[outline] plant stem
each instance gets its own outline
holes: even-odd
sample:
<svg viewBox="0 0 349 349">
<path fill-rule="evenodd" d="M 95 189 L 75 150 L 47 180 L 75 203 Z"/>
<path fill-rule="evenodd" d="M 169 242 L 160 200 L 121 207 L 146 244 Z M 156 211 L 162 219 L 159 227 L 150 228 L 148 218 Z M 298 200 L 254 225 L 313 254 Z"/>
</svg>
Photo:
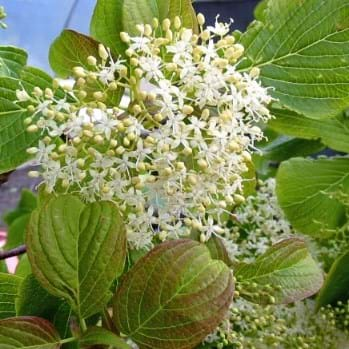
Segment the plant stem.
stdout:
<svg viewBox="0 0 349 349">
<path fill-rule="evenodd" d="M 16 256 L 22 255 L 22 254 L 26 253 L 27 250 L 25 245 L 22 245 L 8 251 L 4 251 L 0 252 L 0 260 L 2 260 Z"/>
<path fill-rule="evenodd" d="M 60 344 L 64 344 L 69 343 L 77 340 L 76 339 L 75 337 L 69 337 L 71 338 L 64 339 L 60 341 Z"/>
<path fill-rule="evenodd" d="M 103 322 L 107 329 L 119 335 L 119 333 L 114 325 L 113 321 L 109 313 L 107 308 L 106 307 L 103 311 L 102 315 L 103 317 Z"/>
<path fill-rule="evenodd" d="M 80 320 L 80 325 L 82 332 L 86 332 L 87 330 L 87 326 L 85 321 L 82 317 Z"/>
</svg>

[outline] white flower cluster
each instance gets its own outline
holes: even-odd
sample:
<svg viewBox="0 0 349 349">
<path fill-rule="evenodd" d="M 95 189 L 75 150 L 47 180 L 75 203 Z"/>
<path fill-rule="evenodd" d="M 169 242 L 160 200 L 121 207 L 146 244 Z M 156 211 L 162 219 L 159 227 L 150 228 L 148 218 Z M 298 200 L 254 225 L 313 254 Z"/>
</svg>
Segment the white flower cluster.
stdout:
<svg viewBox="0 0 349 349">
<path fill-rule="evenodd" d="M 166 18 L 160 26 L 156 19 L 152 25 L 138 25 L 139 37 L 131 37 L 125 32 L 120 36 L 127 45 L 127 61 L 113 58 L 109 51 L 100 44 L 98 57 L 88 57 L 89 69 L 78 67 L 74 69 L 76 85 L 59 100 L 53 90 L 36 88 L 31 96 L 25 91 L 17 91 L 18 100 L 33 102 L 31 108 L 36 118 L 27 119 L 28 131 L 44 134 L 38 147 L 28 149 L 36 158 L 42 169 L 40 173 L 30 173 L 34 176 L 41 175 L 48 191 L 78 192 L 86 201 L 115 200 L 124 212 L 129 241 L 136 248 L 150 246 L 155 236 L 161 240 L 188 235 L 193 228 L 200 231 L 202 241 L 206 241 L 212 234 L 223 233 L 225 229 L 224 217 L 229 216 L 232 208 L 243 201 L 244 176 L 256 142 L 264 136 L 257 124 L 271 118 L 267 107 L 271 100 L 267 90 L 261 86 L 258 80 L 259 71 L 256 67 L 249 72 L 237 72 L 236 64 L 243 55 L 244 49 L 229 33 L 231 25 L 217 22 L 215 26 L 204 28 L 205 17 L 198 15 L 200 31 L 197 35 L 190 29 L 183 28 L 178 17 L 172 22 Z M 110 102 L 110 96 L 119 93 L 123 88 L 129 98 L 127 105 L 114 107 Z M 60 146 L 55 140 L 58 136 L 65 140 Z M 98 89 L 91 93 L 91 86 Z"/>
<path fill-rule="evenodd" d="M 232 259 L 236 259 L 247 263 L 254 262 L 257 257 L 264 253 L 274 244 L 284 238 L 288 237 L 294 233 L 290 224 L 284 215 L 277 201 L 275 190 L 276 183 L 274 178 L 270 178 L 265 181 L 260 181 L 257 195 L 248 197 L 244 205 L 240 206 L 235 213 L 237 222 L 238 222 L 225 237 L 224 242 Z"/>
</svg>

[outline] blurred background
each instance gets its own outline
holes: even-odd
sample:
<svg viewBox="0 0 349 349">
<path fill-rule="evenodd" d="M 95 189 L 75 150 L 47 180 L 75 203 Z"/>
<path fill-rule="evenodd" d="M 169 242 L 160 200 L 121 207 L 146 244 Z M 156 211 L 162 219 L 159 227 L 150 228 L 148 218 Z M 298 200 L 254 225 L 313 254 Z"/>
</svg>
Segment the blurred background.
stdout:
<svg viewBox="0 0 349 349">
<path fill-rule="evenodd" d="M 51 72 L 48 62 L 48 51 L 51 43 L 60 33 L 65 28 L 70 28 L 88 34 L 90 20 L 96 0 L 0 0 L 0 5 L 4 6 L 8 16 L 6 20 L 9 29 L 0 31 L 0 45 L 13 45 L 26 49 L 29 55 L 29 64 Z M 219 1 L 205 0 L 196 0 L 194 4 L 196 11 L 204 13 L 209 23 L 214 23 L 216 15 L 220 13 L 220 20 L 228 22 L 230 18 L 234 19 L 233 29 L 244 30 L 253 19 L 253 11 L 259 0 L 223 0 Z M 0 244 L 1 242 L 1 229 L 5 228 L 2 217 L 5 212 L 13 209 L 17 204 L 22 189 L 26 188 L 34 190 L 37 183 L 27 177 L 28 168 L 22 168 L 7 176 L 0 176 Z"/>
</svg>

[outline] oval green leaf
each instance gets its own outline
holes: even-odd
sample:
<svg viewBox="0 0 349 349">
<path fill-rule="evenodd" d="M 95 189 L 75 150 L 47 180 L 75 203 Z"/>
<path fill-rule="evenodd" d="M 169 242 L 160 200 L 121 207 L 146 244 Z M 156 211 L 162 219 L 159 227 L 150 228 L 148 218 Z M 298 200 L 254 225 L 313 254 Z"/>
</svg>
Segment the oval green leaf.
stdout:
<svg viewBox="0 0 349 349">
<path fill-rule="evenodd" d="M 318 309 L 329 304 L 334 305 L 339 301 L 346 302 L 349 298 L 349 251 L 348 251 L 337 259 L 332 266 L 326 279 L 324 286 L 321 290 L 318 296 L 317 301 L 317 307 Z"/>
<path fill-rule="evenodd" d="M 90 56 L 99 57 L 98 52 L 98 42 L 90 37 L 72 30 L 64 30 L 59 37 L 55 40 L 51 46 L 49 54 L 49 59 L 51 67 L 60 77 L 66 78 L 72 75 L 73 68 L 77 66 L 88 68 L 87 58 Z"/>
<path fill-rule="evenodd" d="M 78 198 L 72 195 L 64 195 L 57 197 L 52 197 L 41 205 L 32 215 L 27 234 L 26 240 L 28 248 L 28 256 L 31 263 L 34 275 L 49 292 L 58 297 L 65 297 L 76 313 L 83 318 L 89 317 L 99 311 L 111 297 L 109 289 L 114 279 L 122 272 L 126 256 L 126 235 L 123 223 L 117 206 L 110 202 L 98 202 L 87 205 L 83 204 Z"/>
<path fill-rule="evenodd" d="M 111 48 L 112 52 L 125 57 L 125 51 L 127 47 L 122 41 L 119 34 L 124 31 L 132 35 L 139 35 L 136 28 L 136 24 L 151 24 L 154 17 L 161 21 L 166 18 L 172 19 L 177 16 L 181 17 L 184 26 L 197 32 L 197 21 L 195 12 L 192 6 L 191 0 L 98 0 L 94 12 L 90 27 L 91 35 L 104 44 Z"/>
<path fill-rule="evenodd" d="M 158 245 L 148 254 L 140 259 L 122 280 L 114 300 L 114 319 L 116 327 L 131 338 L 143 348 L 172 349 L 180 348 L 185 349 L 193 348 L 215 329 L 224 317 L 231 303 L 234 287 L 230 269 L 221 261 L 212 259 L 209 251 L 205 245 L 191 240 L 177 240 Z"/>
<path fill-rule="evenodd" d="M 234 274 L 241 289 L 241 296 L 253 302 L 263 304 L 285 304 L 304 299 L 316 293 L 321 288 L 323 281 L 322 272 L 312 258 L 303 240 L 296 238 L 288 238 L 274 245 L 264 254 L 258 258 L 252 264 L 242 263 L 238 264 L 234 270 Z"/>
<path fill-rule="evenodd" d="M 291 223 L 295 229 L 305 234 L 322 238 L 332 234 L 347 221 L 345 201 L 349 193 L 349 159 L 344 158 L 312 160 L 308 159 L 296 158 L 282 163 L 279 169 L 277 177 L 277 186 L 276 190 L 279 203 Z"/>
<path fill-rule="evenodd" d="M 18 290 L 23 279 L 14 275 L 4 273 L 0 273 L 0 319 L 3 319 L 11 317 L 16 316 L 15 300 L 17 296 Z"/>
<path fill-rule="evenodd" d="M 274 130 L 284 135 L 292 136 L 312 140 L 320 140 L 325 145 L 335 150 L 343 152 L 349 153 L 349 129 L 344 120 L 340 118 L 333 118 L 322 120 L 317 120 L 309 118 L 295 112 L 284 109 L 272 109 L 272 114 L 276 117 L 268 122 L 268 126 Z"/>
<path fill-rule="evenodd" d="M 263 3 L 257 13 L 259 22 L 254 22 L 241 38 L 241 42 L 245 47 L 245 55 L 246 59 L 241 61 L 239 69 L 243 70 L 258 66 L 261 70 L 262 85 L 274 87 L 273 96 L 281 101 L 281 103 L 291 109 L 313 118 L 329 118 L 337 115 L 345 109 L 349 104 L 349 0 L 270 0 Z"/>
<path fill-rule="evenodd" d="M 28 56 L 25 51 L 19 48 L 11 46 L 0 46 L 0 76 L 4 76 L 17 78 L 25 65 L 26 65 Z"/>
<path fill-rule="evenodd" d="M 61 345 L 61 341 L 58 334 L 50 322 L 46 320 L 36 317 L 18 317 L 0 320 L 0 340 L 1 348 L 12 349 L 59 349 Z"/>
</svg>

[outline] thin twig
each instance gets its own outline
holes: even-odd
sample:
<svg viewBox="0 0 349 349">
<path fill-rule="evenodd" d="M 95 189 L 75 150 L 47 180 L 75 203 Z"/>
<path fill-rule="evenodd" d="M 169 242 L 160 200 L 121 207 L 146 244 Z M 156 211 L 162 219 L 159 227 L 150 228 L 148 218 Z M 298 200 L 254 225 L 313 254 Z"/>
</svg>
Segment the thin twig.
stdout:
<svg viewBox="0 0 349 349">
<path fill-rule="evenodd" d="M 0 260 L 2 260 L 16 256 L 22 255 L 22 254 L 26 253 L 27 250 L 25 245 L 21 245 L 21 246 L 15 248 L 11 250 L 5 251 L 1 251 L 0 254 Z"/>
</svg>

